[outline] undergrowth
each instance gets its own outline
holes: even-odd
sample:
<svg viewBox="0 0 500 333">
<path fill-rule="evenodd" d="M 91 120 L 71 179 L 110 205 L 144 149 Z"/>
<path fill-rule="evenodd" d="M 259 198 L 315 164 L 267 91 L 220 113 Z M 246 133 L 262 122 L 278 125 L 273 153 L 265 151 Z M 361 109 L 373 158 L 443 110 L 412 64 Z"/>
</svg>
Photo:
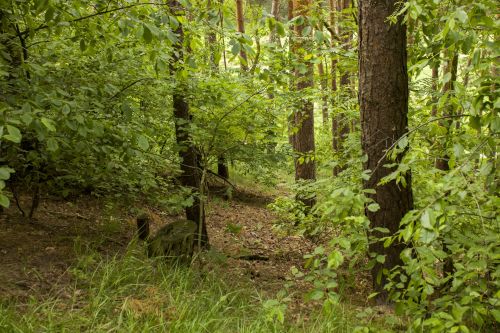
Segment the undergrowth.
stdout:
<svg viewBox="0 0 500 333">
<path fill-rule="evenodd" d="M 0 332 L 184 332 L 350 332 L 354 331 L 353 314 L 341 307 L 327 315 L 321 314 L 307 320 L 291 320 L 286 310 L 286 302 L 266 298 L 244 281 L 231 281 L 225 278 L 222 268 L 214 268 L 207 259 L 198 261 L 205 263 L 191 268 L 183 266 L 174 266 L 163 263 L 161 259 L 146 259 L 140 248 L 132 244 L 125 254 L 107 258 L 92 250 L 86 250 L 81 253 L 77 262 L 69 268 L 74 281 L 72 285 L 48 299 L 31 298 L 26 304 L 0 302 Z"/>
</svg>

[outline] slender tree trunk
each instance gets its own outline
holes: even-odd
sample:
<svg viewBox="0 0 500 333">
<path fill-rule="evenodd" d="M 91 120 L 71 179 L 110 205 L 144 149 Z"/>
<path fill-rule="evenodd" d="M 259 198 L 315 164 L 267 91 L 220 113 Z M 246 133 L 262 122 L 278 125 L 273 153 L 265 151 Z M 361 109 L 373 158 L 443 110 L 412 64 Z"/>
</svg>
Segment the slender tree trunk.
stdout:
<svg viewBox="0 0 500 333">
<path fill-rule="evenodd" d="M 287 119 L 288 125 L 288 140 L 290 145 L 294 150 L 295 148 L 295 133 L 293 132 L 294 122 L 294 114 L 296 113 L 291 113 L 293 114 L 288 115 Z M 293 4 L 293 0 L 288 0 L 287 16 L 288 20 L 289 21 L 293 19 L 294 15 Z M 290 33 L 289 38 L 289 54 L 291 58 L 291 56 L 293 52 L 293 33 Z M 294 83 L 295 81 L 293 77 L 290 77 L 290 89 L 294 91 Z"/>
<path fill-rule="evenodd" d="M 338 34 L 336 20 L 337 4 L 337 0 L 329 0 L 330 4 L 330 21 L 331 31 L 336 33 L 336 35 L 331 36 L 331 44 L 332 48 L 336 46 L 335 38 L 339 35 Z M 337 69 L 337 56 L 332 54 L 331 65 L 331 83 L 332 91 L 335 92 L 337 91 L 337 77 L 336 73 Z"/>
<path fill-rule="evenodd" d="M 327 92 L 328 78 L 325 72 L 324 67 L 322 59 L 321 61 L 318 65 L 318 72 L 320 79 L 321 94 L 322 104 L 322 116 L 323 126 L 326 127 L 328 126 L 328 97 Z"/>
<path fill-rule="evenodd" d="M 244 17 L 243 4 L 243 0 L 236 0 L 236 15 L 238 30 L 241 34 L 245 34 Z M 248 62 L 247 55 L 243 47 L 242 47 L 240 51 L 240 60 L 241 70 L 245 73 L 248 69 Z"/>
<path fill-rule="evenodd" d="M 194 198 L 193 204 L 185 209 L 186 218 L 197 223 L 203 247 L 209 247 L 209 241 L 206 228 L 204 206 L 199 194 L 199 190 L 201 185 L 201 173 L 198 164 L 198 155 L 194 146 L 190 141 L 187 126 L 192 120 L 189 109 L 189 105 L 184 94 L 185 86 L 181 83 L 175 87 L 173 95 L 173 106 L 175 125 L 176 140 L 179 147 L 179 156 L 181 160 L 181 170 L 180 181 L 182 185 L 192 190 Z M 170 65 L 170 71 L 172 75 L 183 65 L 184 59 L 184 33 L 182 24 L 179 24 L 175 32 L 178 37 L 177 43 L 173 46 L 176 51 L 172 53 L 172 61 Z M 170 0 L 168 4 L 173 15 L 183 15 L 183 6 L 176 0 Z"/>
<path fill-rule="evenodd" d="M 457 76 L 458 60 L 458 53 L 453 53 L 448 60 L 445 71 L 445 73 L 450 73 L 451 77 L 450 80 L 443 85 L 442 92 L 443 94 L 447 94 L 447 100 L 453 95 L 454 88 L 454 84 L 456 81 Z M 449 161 L 450 157 L 446 152 L 446 142 L 443 148 L 442 156 L 437 158 L 435 165 L 437 169 L 444 171 L 449 171 Z M 450 132 L 452 130 L 451 125 L 451 119 L 445 119 L 439 123 L 440 125 L 445 127 L 447 131 L 446 138 L 447 142 L 450 135 L 449 131 Z M 454 114 L 454 108 L 452 104 L 451 104 L 445 108 L 442 116 L 450 116 Z"/>
<path fill-rule="evenodd" d="M 380 205 L 380 209 L 375 212 L 365 209 L 366 214 L 371 224 L 371 236 L 379 239 L 384 235 L 373 228 L 387 228 L 391 235 L 398 231 L 400 222 L 404 215 L 413 208 L 413 199 L 411 187 L 411 175 L 409 171 L 405 176 L 406 185 L 393 181 L 383 185 L 379 185 L 380 180 L 394 171 L 395 167 L 389 168 L 383 166 L 389 162 L 386 157 L 386 151 L 401 137 L 407 133 L 408 119 L 408 85 L 406 39 L 406 28 L 401 19 L 395 24 L 391 24 L 387 19 L 398 7 L 399 0 L 372 1 L 362 0 L 359 5 L 359 98 L 361 114 L 362 140 L 363 151 L 367 156 L 364 168 L 372 171 L 370 178 L 364 182 L 364 189 L 376 189 L 376 194 L 370 194 L 370 198 Z M 382 289 L 387 280 L 382 270 L 390 270 L 401 263 L 400 254 L 405 247 L 403 243 L 394 243 L 386 249 L 380 240 L 369 244 L 369 251 L 386 256 L 383 263 L 377 262 L 371 271 L 375 290 L 379 292 L 379 300 L 383 301 L 387 300 L 387 293 Z M 403 153 L 397 157 L 396 163 L 402 159 Z"/>
<path fill-rule="evenodd" d="M 217 51 L 218 53 L 217 37 L 215 31 L 212 30 L 208 33 L 207 38 L 208 46 L 210 50 L 210 67 L 214 73 L 219 73 L 219 65 L 217 60 L 218 58 Z M 226 158 L 221 154 L 218 158 L 217 169 L 217 173 L 221 178 L 225 179 L 229 179 L 229 171 Z M 211 0 L 209 0 L 206 7 L 211 8 Z"/>
<path fill-rule="evenodd" d="M 296 155 L 295 162 L 295 180 L 315 180 L 316 175 L 314 155 L 315 151 L 314 132 L 314 105 L 310 99 L 302 98 L 296 108 L 294 116 L 294 125 L 298 130 L 295 136 L 294 143 L 294 150 Z M 295 36 L 293 40 L 293 50 L 298 59 L 303 59 L 303 53 L 310 48 L 310 36 L 302 35 L 307 24 L 295 25 Z M 313 65 L 309 62 L 305 62 L 306 73 L 300 73 L 296 68 L 295 73 L 296 90 L 300 92 L 313 87 Z M 308 17 L 312 5 L 311 0 L 295 0 L 293 4 L 293 10 L 294 16 L 299 16 Z M 300 195 L 298 197 L 306 206 L 311 207 L 315 204 L 315 198 L 306 198 Z"/>
<path fill-rule="evenodd" d="M 432 79 L 432 89 L 433 95 L 432 102 L 433 102 L 431 114 L 434 118 L 435 117 L 437 116 L 437 112 L 438 92 L 439 72 L 439 62 L 436 62 L 432 67 L 431 71 L 432 71 L 431 77 Z"/>
<path fill-rule="evenodd" d="M 210 67 L 213 72 L 217 72 L 219 71 L 218 54 L 217 36 L 215 30 L 211 29 L 208 33 L 206 38 L 208 49 L 210 50 L 209 59 Z M 212 2 L 213 1 L 209 0 L 207 2 L 207 9 L 210 10 L 212 6 Z"/>
<path fill-rule="evenodd" d="M 227 163 L 227 161 L 223 155 L 222 155 L 218 157 L 217 168 L 217 175 L 224 179 L 229 179 L 229 171 Z"/>
<path fill-rule="evenodd" d="M 271 14 L 273 18 L 277 21 L 279 21 L 279 13 L 280 1 L 278 0 L 272 0 Z M 281 46 L 280 38 L 276 31 L 276 29 L 272 29 L 270 33 L 270 41 L 275 44 L 279 47 Z"/>
<path fill-rule="evenodd" d="M 336 21 L 337 9 L 337 0 L 329 0 L 330 8 L 330 21 L 331 31 L 336 34 L 331 37 L 331 44 L 332 48 L 336 46 L 336 42 L 335 40 L 339 35 Z M 333 53 L 331 61 L 331 85 L 332 93 L 331 104 L 333 107 L 335 101 L 337 100 L 337 72 L 338 56 Z M 339 128 L 337 115 L 332 112 L 332 148 L 334 153 L 337 153 L 339 151 L 338 138 L 338 134 Z M 339 170 L 336 166 L 333 171 L 334 176 L 338 174 Z"/>
<path fill-rule="evenodd" d="M 336 152 L 337 156 L 341 155 L 346 137 L 349 135 L 350 129 L 348 118 L 345 114 L 334 114 L 332 122 L 333 146 L 334 152 Z M 340 91 L 342 97 L 350 95 L 350 74 L 344 67 L 340 67 L 341 72 L 340 75 Z M 339 27 L 338 26 L 337 31 L 340 41 L 341 40 L 343 49 L 348 51 L 351 38 L 351 33 Z M 342 19 L 346 20 L 346 15 L 344 15 L 343 11 L 351 6 L 350 0 L 339 0 L 336 2 L 337 8 L 336 7 L 337 12 L 342 13 Z M 334 175 L 337 175 L 346 168 L 340 163 L 335 166 L 333 171 Z"/>
</svg>

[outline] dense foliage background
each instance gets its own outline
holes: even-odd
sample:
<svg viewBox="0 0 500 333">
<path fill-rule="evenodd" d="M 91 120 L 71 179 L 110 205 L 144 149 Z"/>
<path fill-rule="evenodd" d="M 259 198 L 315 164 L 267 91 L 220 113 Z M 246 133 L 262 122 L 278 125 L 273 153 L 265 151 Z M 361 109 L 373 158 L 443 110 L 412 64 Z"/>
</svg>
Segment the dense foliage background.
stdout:
<svg viewBox="0 0 500 333">
<path fill-rule="evenodd" d="M 349 282 L 335 272 L 343 264 L 353 275 L 385 260 L 384 255 L 368 252 L 370 224 L 364 212 L 380 209 L 361 185 L 371 172 L 362 168 L 366 157 L 361 148 L 357 74 L 358 22 L 356 1 L 312 1 L 307 15 L 286 16 L 287 2 L 249 1 L 244 4 L 245 33 L 238 27 L 235 3 L 228 1 L 179 1 L 182 11 L 173 11 L 172 3 L 162 1 L 0 0 L 0 206 L 15 205 L 21 192 L 33 196 L 31 207 L 19 207 L 31 219 L 41 196 L 75 196 L 84 194 L 119 197 L 133 206 L 146 202 L 171 212 L 192 205 L 196 191 L 179 185 L 180 161 L 178 151 L 185 149 L 176 138 L 172 95 L 181 93 L 190 107 L 191 120 L 180 124 L 188 129 L 190 143 L 196 147 L 201 171 L 215 170 L 222 156 L 232 172 L 250 174 L 257 181 L 271 185 L 284 178 L 289 180 L 294 166 L 316 162 L 316 181 L 292 184 L 294 196 L 281 196 L 270 206 L 279 216 L 276 229 L 298 232 L 323 241 L 306 260 L 307 276 L 315 285 L 308 298 L 322 301 L 326 310 L 342 298 L 338 286 Z M 389 22 L 406 22 L 410 97 L 408 131 L 386 153 L 395 169 L 383 182 L 396 181 L 402 188 L 409 173 L 413 184 L 414 208 L 404 217 L 396 234 L 384 233 L 385 247 L 404 242 L 403 264 L 383 273 L 391 278 L 385 287 L 399 314 L 411 318 L 410 331 L 494 331 L 500 320 L 500 248 L 498 206 L 500 105 L 498 76 L 499 42 L 498 5 L 496 1 L 414 0 L 399 3 Z M 289 140 L 302 127 L 290 118 L 308 101 L 314 105 L 315 150 L 299 154 Z M 298 89 L 295 81 L 310 74 L 314 76 L 314 85 Z M 310 209 L 295 193 L 301 198 L 315 198 L 316 204 Z M 178 29 L 183 28 L 182 45 Z"/>
</svg>

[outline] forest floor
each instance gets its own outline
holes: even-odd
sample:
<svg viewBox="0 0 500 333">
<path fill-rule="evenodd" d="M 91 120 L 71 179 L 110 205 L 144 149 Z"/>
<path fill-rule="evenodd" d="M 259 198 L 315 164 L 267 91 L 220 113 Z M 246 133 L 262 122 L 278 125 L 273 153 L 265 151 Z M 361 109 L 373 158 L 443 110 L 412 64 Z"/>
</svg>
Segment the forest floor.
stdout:
<svg viewBox="0 0 500 333">
<path fill-rule="evenodd" d="M 71 269 L 81 253 L 90 248 L 108 257 L 126 253 L 130 243 L 135 238 L 135 217 L 119 213 L 126 210 L 111 201 L 86 196 L 70 201 L 46 198 L 41 202 L 33 222 L 27 223 L 14 205 L 0 215 L 0 301 L 14 302 L 18 305 L 27 304 L 30 299 L 42 300 L 51 298 L 70 299 L 74 296 L 74 277 Z M 319 309 L 318 303 L 304 301 L 303 297 L 310 285 L 294 278 L 290 272 L 292 267 L 303 269 L 304 255 L 312 252 L 317 245 L 303 236 L 279 234 L 274 231 L 275 218 L 266 205 L 274 200 L 272 196 L 247 189 L 235 191 L 232 200 L 226 201 L 217 197 L 211 198 L 207 206 L 207 225 L 213 254 L 210 260 L 203 260 L 204 269 L 220 271 L 225 281 L 249 285 L 265 297 L 272 298 L 289 282 L 293 280 L 292 293 L 287 305 L 287 316 L 305 321 L 312 312 Z M 369 282 L 365 276 L 355 278 L 355 287 L 348 291 L 347 301 L 358 313 L 370 305 L 365 301 L 370 291 Z M 167 215 L 150 208 L 149 213 L 153 220 L 153 232 L 163 225 L 181 217 Z M 236 258 L 241 255 L 260 255 L 265 260 L 245 260 Z M 388 309 L 379 309 L 367 314 L 374 317 Z M 28 198 L 22 198 L 21 205 L 27 205 Z"/>
</svg>

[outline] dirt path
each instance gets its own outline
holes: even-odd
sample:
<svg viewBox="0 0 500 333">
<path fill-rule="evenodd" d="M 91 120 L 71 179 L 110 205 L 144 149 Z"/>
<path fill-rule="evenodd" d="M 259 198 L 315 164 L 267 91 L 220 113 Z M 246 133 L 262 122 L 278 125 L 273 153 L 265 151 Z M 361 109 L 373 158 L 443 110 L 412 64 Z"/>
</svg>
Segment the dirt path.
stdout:
<svg viewBox="0 0 500 333">
<path fill-rule="evenodd" d="M 11 300 L 17 302 L 24 302 L 31 296 L 44 298 L 50 296 L 59 296 L 73 280 L 68 270 L 82 248 L 89 247 L 97 249 L 101 253 L 112 255 L 125 250 L 135 231 L 132 217 L 119 215 L 119 208 L 111 207 L 101 200 L 90 198 L 81 198 L 73 202 L 45 199 L 37 212 L 35 223 L 27 223 L 23 221 L 17 209 L 12 207 L 0 215 L 0 296 L 0 300 Z M 303 255 L 312 250 L 314 246 L 304 238 L 296 236 L 277 236 L 272 230 L 274 215 L 265 207 L 273 198 L 247 191 L 237 192 L 232 200 L 226 201 L 216 198 L 211 199 L 207 208 L 207 224 L 213 253 L 220 254 L 222 258 L 220 262 L 231 279 L 245 280 L 253 283 L 256 289 L 270 296 L 282 289 L 292 266 L 301 267 Z M 154 216 L 154 229 L 177 218 L 152 212 Z M 269 260 L 245 260 L 232 258 L 242 255 L 257 254 Z M 297 301 L 295 306 L 302 307 L 301 302 Z"/>
</svg>

